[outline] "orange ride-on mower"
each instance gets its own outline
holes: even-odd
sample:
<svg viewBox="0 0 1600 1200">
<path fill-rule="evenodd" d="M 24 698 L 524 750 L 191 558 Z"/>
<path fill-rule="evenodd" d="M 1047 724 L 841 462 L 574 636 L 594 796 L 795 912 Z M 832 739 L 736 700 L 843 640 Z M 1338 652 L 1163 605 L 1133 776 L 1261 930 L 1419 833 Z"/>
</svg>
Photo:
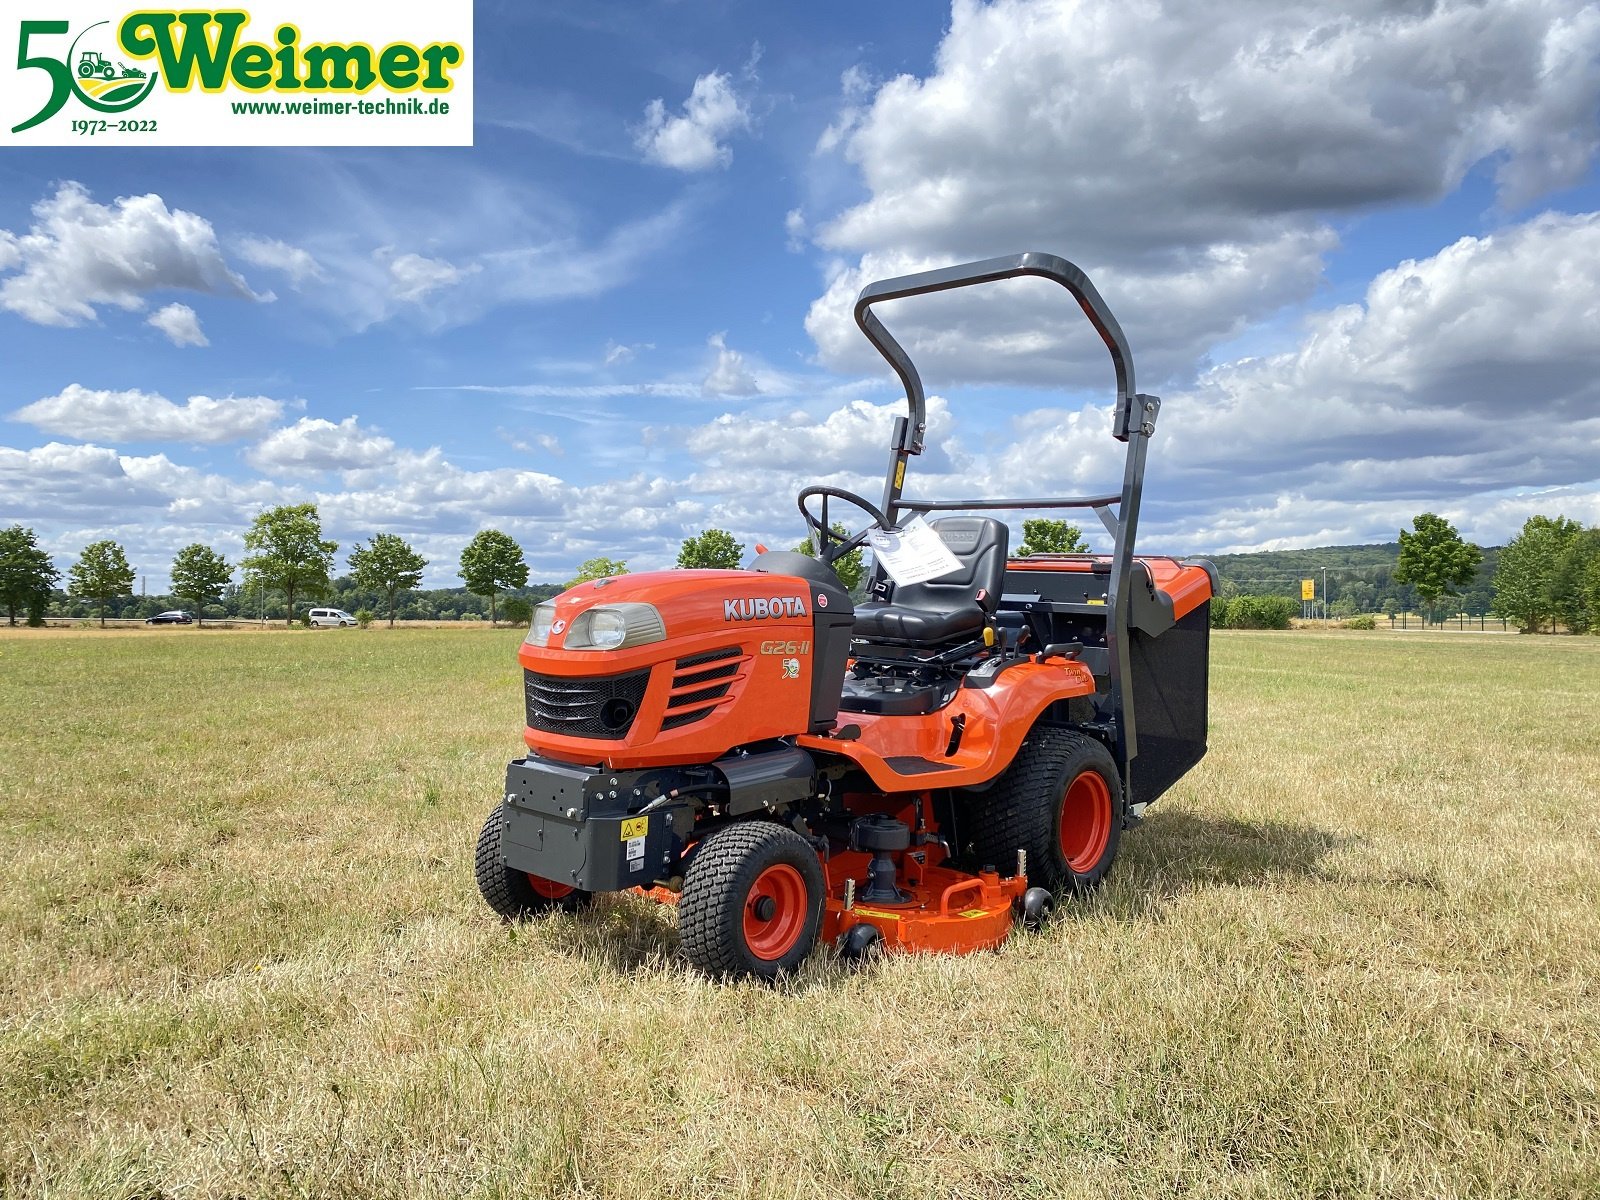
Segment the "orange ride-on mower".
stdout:
<svg viewBox="0 0 1600 1200">
<path fill-rule="evenodd" d="M 585 581 L 539 607 L 522 648 L 528 754 L 509 763 L 503 798 L 488 817 L 476 849 L 476 880 L 490 907 L 507 918 L 580 907 L 600 892 L 634 889 L 676 906 L 685 956 L 712 976 L 770 978 L 797 967 L 821 939 L 856 957 L 881 950 L 966 952 L 1001 945 L 1016 923 L 1041 920 L 1058 894 L 1080 892 L 1102 880 L 1126 827 L 1205 754 L 1210 600 L 1216 583 L 1209 563 L 1133 555 L 1147 445 L 1160 401 L 1135 392 L 1132 360 L 1122 331 L 1085 275 L 1065 259 L 1034 252 L 872 283 L 855 304 L 856 323 L 903 380 L 910 413 L 895 420 L 882 505 L 834 487 L 806 487 L 798 498 L 820 556 L 761 551 L 749 570 L 673 570 Z M 924 447 L 925 393 L 909 357 L 871 310 L 879 302 L 1024 275 L 1050 279 L 1070 291 L 1110 351 L 1117 379 L 1114 437 L 1127 445 L 1121 494 L 1070 498 L 933 500 L 903 494 L 908 462 Z M 855 606 L 830 565 L 880 531 L 902 532 L 929 514 L 1091 508 L 1113 537 L 1110 556 L 1038 554 L 1009 560 L 1007 526 L 985 515 L 943 515 L 930 523 L 957 565 L 931 578 L 894 583 L 881 553 L 864 603 Z M 852 536 L 833 533 L 828 498 L 850 503 L 871 521 Z"/>
</svg>

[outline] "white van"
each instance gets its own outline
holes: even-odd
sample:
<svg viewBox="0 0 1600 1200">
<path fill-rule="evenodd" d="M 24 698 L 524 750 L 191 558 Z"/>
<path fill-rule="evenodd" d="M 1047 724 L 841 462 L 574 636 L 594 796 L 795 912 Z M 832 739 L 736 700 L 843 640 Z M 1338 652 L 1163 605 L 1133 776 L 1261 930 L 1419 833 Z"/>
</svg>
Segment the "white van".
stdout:
<svg viewBox="0 0 1600 1200">
<path fill-rule="evenodd" d="M 358 623 L 356 618 L 343 610 L 332 608 L 312 608 L 309 614 L 309 622 L 312 627 L 331 627 L 354 626 Z"/>
</svg>

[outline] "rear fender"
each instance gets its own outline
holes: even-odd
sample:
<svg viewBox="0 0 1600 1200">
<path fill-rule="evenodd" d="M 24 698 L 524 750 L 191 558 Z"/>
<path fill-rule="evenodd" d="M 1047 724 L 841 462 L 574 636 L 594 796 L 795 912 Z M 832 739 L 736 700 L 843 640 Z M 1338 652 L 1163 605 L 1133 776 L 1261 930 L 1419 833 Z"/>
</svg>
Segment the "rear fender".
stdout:
<svg viewBox="0 0 1600 1200">
<path fill-rule="evenodd" d="M 992 779 L 1006 769 L 1045 709 L 1055 702 L 1094 694 L 1094 678 L 1084 663 L 1057 659 L 1041 663 L 1024 661 L 998 674 L 987 688 L 960 688 L 951 703 L 937 712 L 915 716 L 890 716 L 862 713 L 842 714 L 840 724 L 859 726 L 861 736 L 850 739 L 817 735 L 797 738 L 799 746 L 852 760 L 886 793 L 979 785 Z"/>
</svg>

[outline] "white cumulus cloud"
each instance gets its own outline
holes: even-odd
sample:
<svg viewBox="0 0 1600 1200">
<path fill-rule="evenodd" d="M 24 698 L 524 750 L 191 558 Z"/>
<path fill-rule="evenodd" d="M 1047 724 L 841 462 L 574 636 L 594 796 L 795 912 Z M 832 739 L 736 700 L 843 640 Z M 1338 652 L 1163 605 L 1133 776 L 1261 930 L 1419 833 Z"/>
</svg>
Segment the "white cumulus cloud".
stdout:
<svg viewBox="0 0 1600 1200">
<path fill-rule="evenodd" d="M 336 424 L 320 418 L 302 418 L 293 425 L 273 431 L 247 453 L 248 461 L 259 470 L 296 473 L 364 470 L 392 462 L 396 454 L 396 445 L 390 438 L 370 429 L 363 428 L 356 417 L 352 416 Z"/>
<path fill-rule="evenodd" d="M 702 391 L 709 396 L 750 396 L 758 394 L 762 389 L 760 382 L 747 364 L 742 354 L 726 346 L 725 333 L 716 333 L 710 338 L 708 344 L 717 353 L 712 367 L 702 384 Z"/>
<path fill-rule="evenodd" d="M 117 391 L 86 388 L 74 382 L 55 395 L 41 399 L 11 413 L 11 418 L 52 434 L 90 440 L 117 442 L 173 442 L 187 444 L 220 444 L 258 436 L 283 416 L 284 403 L 262 396 L 214 398 L 195 394 L 179 405 L 158 394 L 134 390 Z"/>
<path fill-rule="evenodd" d="M 172 303 L 158 310 L 147 319 L 146 324 L 163 333 L 175 345 L 181 347 L 192 346 L 201 348 L 210 344 L 202 330 L 198 317 L 193 309 L 181 303 Z"/>
<path fill-rule="evenodd" d="M 134 311 L 143 308 L 150 293 L 171 288 L 262 301 L 226 263 L 210 222 L 191 212 L 169 208 L 158 194 L 118 197 L 110 206 L 96 203 L 82 184 L 67 182 L 33 206 L 34 224 L 23 234 L 0 231 L 0 306 L 38 324 L 69 327 L 96 319 L 99 304 Z"/>
<path fill-rule="evenodd" d="M 653 99 L 647 107 L 643 124 L 636 134 L 636 145 L 649 161 L 685 172 L 696 172 L 730 165 L 733 153 L 725 141 L 729 135 L 750 125 L 750 115 L 747 105 L 734 88 L 728 75 L 713 71 L 697 78 L 680 114 L 669 114 L 662 99 Z"/>
<path fill-rule="evenodd" d="M 1531 512 L 1556 512 L 1547 497 L 1561 495 L 1561 511 L 1591 512 L 1600 501 L 1600 302 L 1600 214 L 1542 215 L 1487 236 L 1462 238 L 1427 259 L 1405 261 L 1373 278 L 1362 300 L 1309 318 L 1299 343 L 1287 352 L 1225 363 L 1204 373 L 1194 387 L 1167 393 L 1151 450 L 1145 513 L 1154 531 L 1175 531 L 1208 550 L 1389 540 L 1418 510 L 1440 511 L 1485 545 L 1504 541 Z M 982 486 L 997 494 L 1023 480 L 1029 493 L 1115 491 L 1122 459 L 1110 436 L 1110 409 L 1096 405 L 1074 410 L 1038 410 L 1016 419 L 1017 440 L 999 454 Z"/>
<path fill-rule="evenodd" d="M 1502 0 L 1498 3 L 1287 5 L 1255 0 L 1219 7 L 1160 0 L 956 0 L 933 72 L 884 82 L 868 101 L 847 96 L 840 122 L 824 142 L 857 170 L 868 196 L 813 228 L 813 240 L 842 256 L 825 293 L 812 308 L 806 325 L 830 366 L 860 368 L 872 361 L 849 316 L 855 293 L 871 278 L 1022 250 L 1057 252 L 1085 267 L 1117 313 L 1150 380 L 1187 374 L 1212 346 L 1314 290 L 1336 239 L 1332 219 L 1386 205 L 1430 202 L 1450 193 L 1478 163 L 1492 164 L 1503 203 L 1512 208 L 1583 177 L 1600 143 L 1600 9 L 1571 0 Z M 1088 343 L 1073 344 L 1071 304 L 1041 305 L 1022 287 L 917 301 L 889 322 L 927 350 L 926 367 L 941 378 L 1100 381 Z"/>
</svg>

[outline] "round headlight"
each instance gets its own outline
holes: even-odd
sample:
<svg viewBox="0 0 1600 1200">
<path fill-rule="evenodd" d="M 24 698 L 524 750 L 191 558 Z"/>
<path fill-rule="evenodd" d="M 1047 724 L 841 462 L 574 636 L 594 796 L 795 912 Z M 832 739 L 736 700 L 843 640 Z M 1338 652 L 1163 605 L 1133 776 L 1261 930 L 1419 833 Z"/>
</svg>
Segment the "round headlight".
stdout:
<svg viewBox="0 0 1600 1200">
<path fill-rule="evenodd" d="M 529 632 L 524 642 L 540 647 L 546 647 L 555 618 L 555 607 L 550 604 L 541 604 L 536 608 Z"/>
<path fill-rule="evenodd" d="M 628 631 L 628 624 L 624 614 L 615 610 L 599 609 L 591 611 L 588 615 L 587 627 L 588 641 L 591 647 L 598 650 L 610 650 L 619 647 L 626 638 Z"/>
</svg>

